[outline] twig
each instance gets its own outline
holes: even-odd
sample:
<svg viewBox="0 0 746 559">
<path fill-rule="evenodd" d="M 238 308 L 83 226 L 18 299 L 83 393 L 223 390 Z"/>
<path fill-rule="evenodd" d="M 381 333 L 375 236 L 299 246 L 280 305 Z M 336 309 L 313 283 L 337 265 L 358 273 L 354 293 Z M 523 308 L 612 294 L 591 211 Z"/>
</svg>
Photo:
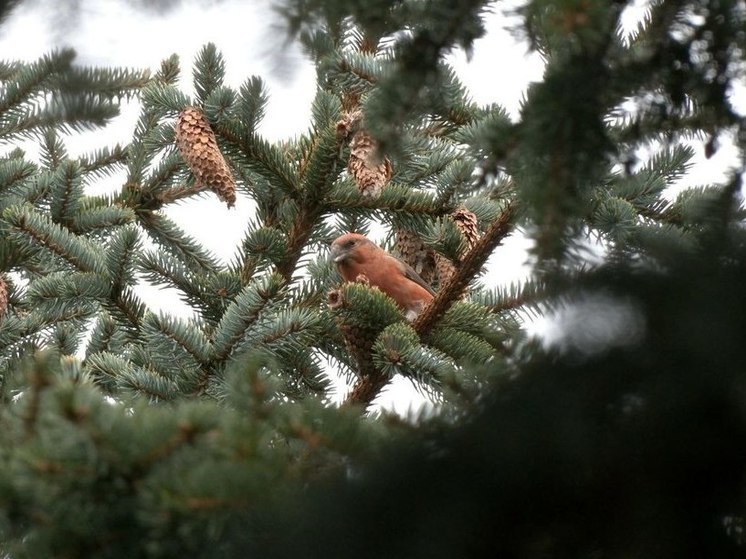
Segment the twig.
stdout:
<svg viewBox="0 0 746 559">
<path fill-rule="evenodd" d="M 469 283 L 487 260 L 493 251 L 511 231 L 512 222 L 516 212 L 516 202 L 510 202 L 498 218 L 465 256 L 451 277 L 438 292 L 436 296 L 415 320 L 412 325 L 415 331 L 422 337 L 427 335 L 463 292 Z"/>
</svg>

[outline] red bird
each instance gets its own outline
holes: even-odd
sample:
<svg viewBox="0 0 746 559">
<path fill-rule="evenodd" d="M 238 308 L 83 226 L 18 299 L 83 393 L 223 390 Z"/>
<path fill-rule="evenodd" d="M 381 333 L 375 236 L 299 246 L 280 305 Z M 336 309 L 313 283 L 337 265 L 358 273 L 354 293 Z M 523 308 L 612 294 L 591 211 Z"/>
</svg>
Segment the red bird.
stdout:
<svg viewBox="0 0 746 559">
<path fill-rule="evenodd" d="M 413 320 L 432 299 L 435 293 L 411 267 L 376 245 L 363 235 L 352 233 L 348 233 L 336 239 L 331 246 L 331 257 L 345 281 L 354 282 L 362 275 L 372 284 L 391 297 L 404 312 L 407 320 Z"/>
</svg>

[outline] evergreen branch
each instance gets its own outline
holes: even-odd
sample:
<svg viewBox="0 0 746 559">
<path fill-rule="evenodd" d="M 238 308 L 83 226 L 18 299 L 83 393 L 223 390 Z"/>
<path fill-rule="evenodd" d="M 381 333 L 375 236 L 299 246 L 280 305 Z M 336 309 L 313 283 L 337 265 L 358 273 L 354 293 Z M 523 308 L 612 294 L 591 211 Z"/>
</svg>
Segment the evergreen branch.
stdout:
<svg viewBox="0 0 746 559">
<path fill-rule="evenodd" d="M 241 86 L 236 111 L 242 123 L 250 133 L 255 133 L 258 126 L 263 119 L 268 101 L 268 96 L 263 81 L 258 76 L 253 76 Z"/>
<path fill-rule="evenodd" d="M 187 267 L 194 270 L 209 271 L 215 271 L 220 268 L 214 256 L 210 253 L 199 243 L 185 232 L 169 218 L 165 215 L 160 213 L 146 210 L 138 212 L 139 221 L 157 243 L 177 258 L 182 260 Z"/>
<path fill-rule="evenodd" d="M 22 318 L 13 314 L 6 314 L 0 322 L 0 347 L 5 353 L 11 348 L 37 331 L 30 329 L 26 316 Z"/>
<path fill-rule="evenodd" d="M 103 302 L 104 305 L 115 318 L 119 318 L 122 326 L 132 330 L 135 334 L 140 331 L 142 318 L 145 316 L 146 308 L 144 304 L 129 287 L 123 287 L 112 299 L 108 299 Z"/>
<path fill-rule="evenodd" d="M 216 328 L 213 341 L 215 360 L 224 361 L 243 338 L 250 326 L 258 320 L 263 312 L 280 291 L 283 281 L 275 275 L 257 279 L 243 289 L 224 313 L 222 318 Z"/>
<path fill-rule="evenodd" d="M 390 378 L 385 372 L 380 370 L 373 359 L 372 349 L 379 334 L 387 328 L 402 321 L 403 317 L 401 311 L 390 297 L 378 289 L 364 284 L 347 282 L 328 293 L 328 305 L 332 311 L 338 327 L 345 339 L 348 353 L 354 358 L 358 380 L 346 403 L 362 404 L 369 403 Z"/>
<path fill-rule="evenodd" d="M 128 149 L 117 144 L 111 148 L 105 147 L 89 155 L 81 157 L 78 160 L 84 174 L 93 173 L 100 175 L 109 172 L 110 167 L 126 162 L 128 155 Z"/>
<path fill-rule="evenodd" d="M 221 148 L 225 148 L 225 154 L 236 166 L 247 166 L 274 186 L 291 196 L 296 196 L 298 192 L 298 177 L 294 170 L 278 148 L 262 139 L 254 133 L 248 132 L 242 127 L 238 127 L 228 122 L 222 122 L 213 124 L 213 129 L 217 137 L 224 141 L 219 141 Z M 232 155 L 231 150 L 238 151 L 238 157 Z"/>
<path fill-rule="evenodd" d="M 40 332 L 46 328 L 61 322 L 81 320 L 90 318 L 96 311 L 99 305 L 91 299 L 58 299 L 54 300 L 48 300 L 34 308 L 34 310 L 23 318 L 23 336 L 28 336 L 34 333 Z"/>
<path fill-rule="evenodd" d="M 436 350 L 437 346 L 423 347 L 417 335 L 409 324 L 402 322 L 397 322 L 384 329 L 377 337 L 372 349 L 372 361 L 378 371 L 390 378 L 397 374 L 401 375 L 425 385 L 431 384 L 434 379 L 452 374 L 455 367 L 453 360 L 449 355 Z M 476 337 L 464 333 L 452 345 L 458 345 L 458 351 L 451 354 L 467 353 L 471 350 L 477 353 L 474 349 Z M 454 332 L 449 332 L 452 342 L 454 342 Z M 462 345 L 467 336 L 469 344 Z M 446 336 L 441 335 L 439 341 L 443 341 Z M 488 357 L 492 349 L 488 347 Z M 484 357 L 484 350 L 480 353 Z"/>
<path fill-rule="evenodd" d="M 336 132 L 335 122 L 339 115 L 339 107 L 335 105 L 326 97 L 317 98 L 315 105 L 315 120 L 320 123 L 321 132 L 317 133 L 318 141 L 314 141 L 302 177 L 303 204 L 295 218 L 288 233 L 288 249 L 286 257 L 277 264 L 277 271 L 289 284 L 303 250 L 309 240 L 314 229 L 319 226 L 319 219 L 327 209 L 325 200 L 331 187 L 343 167 L 339 164 L 339 154 L 344 138 Z"/>
<path fill-rule="evenodd" d="M 438 292 L 435 297 L 425 308 L 413 323 L 413 327 L 420 336 L 426 336 L 435 326 L 438 321 L 461 295 L 469 283 L 479 271 L 494 250 L 511 231 L 513 219 L 516 213 L 516 202 L 510 202 L 506 206 L 499 218 L 489 227 L 475 245 L 462 259 L 453 275 Z"/>
<path fill-rule="evenodd" d="M 548 288 L 543 282 L 529 281 L 519 285 L 513 284 L 505 288 L 499 288 L 493 292 L 479 292 L 471 294 L 471 299 L 489 308 L 491 312 L 497 314 L 518 309 L 527 305 L 536 306 L 541 304 L 548 294 Z"/>
<path fill-rule="evenodd" d="M 338 181 L 330 195 L 326 205 L 329 211 L 336 211 L 366 209 L 424 215 L 438 217 L 450 212 L 453 208 L 447 207 L 433 196 L 429 191 L 416 190 L 401 184 L 389 183 L 377 198 L 363 196 L 355 186 L 353 182 L 348 180 Z"/>
<path fill-rule="evenodd" d="M 42 107 L 34 106 L 7 113 L 0 120 L 0 137 L 5 141 L 9 141 L 16 137 L 32 137 L 40 130 L 45 130 L 53 126 L 64 132 L 86 130 L 104 125 L 112 118 L 119 114 L 117 106 L 108 102 L 97 102 L 85 97 L 71 97 L 73 98 L 54 99 Z"/>
<path fill-rule="evenodd" d="M 51 128 L 44 131 L 41 140 L 40 158 L 44 166 L 47 170 L 54 171 L 64 160 L 68 158 L 68 154 L 65 146 L 62 140 L 57 133 L 55 129 Z"/>
<path fill-rule="evenodd" d="M 221 54 L 218 51 L 214 43 L 210 42 L 203 46 L 196 58 L 193 75 L 193 84 L 199 101 L 204 105 L 211 93 L 222 85 L 225 75 L 225 64 Z"/>
<path fill-rule="evenodd" d="M 169 116 L 174 117 L 185 107 L 191 104 L 189 97 L 180 91 L 174 86 L 158 81 L 152 81 L 147 86 L 142 89 L 141 98 L 146 111 L 143 117 L 149 120 L 152 116 L 155 120 L 150 122 L 150 126 L 142 129 L 142 139 L 146 140 L 151 130 L 155 129 L 156 125 L 154 121 L 163 116 Z"/>
<path fill-rule="evenodd" d="M 146 395 L 154 402 L 171 400 L 181 392 L 177 383 L 170 379 L 161 376 L 155 373 L 141 369 L 137 367 L 131 367 L 116 372 L 115 382 L 118 387 L 131 390 L 138 395 Z"/>
<path fill-rule="evenodd" d="M 389 376 L 379 371 L 374 372 L 374 373 L 359 377 L 352 389 L 344 401 L 344 405 L 360 405 L 366 408 L 373 401 L 383 388 L 390 380 Z"/>
<path fill-rule="evenodd" d="M 80 199 L 83 195 L 81 172 L 79 165 L 73 161 L 67 160 L 60 163 L 58 167 L 52 175 L 51 188 L 52 201 L 51 202 L 50 213 L 53 220 L 58 223 L 68 225 L 76 212 L 79 204 Z"/>
<path fill-rule="evenodd" d="M 338 134 L 336 125 L 340 117 L 340 106 L 338 98 L 327 93 L 320 91 L 314 100 L 312 111 L 315 124 L 309 151 L 306 155 L 302 171 L 300 188 L 306 203 L 316 204 L 327 195 L 330 188 L 343 168 L 339 155 L 344 139 Z"/>
<path fill-rule="evenodd" d="M 129 224 L 136 220 L 136 215 L 133 210 L 113 205 L 108 206 L 82 208 L 77 212 L 73 218 L 72 222 L 68 224 L 69 228 L 76 233 L 80 234 L 91 233 L 97 231 L 104 231 L 112 228 Z M 81 206 L 85 206 L 85 200 L 81 200 Z"/>
<path fill-rule="evenodd" d="M 157 200 L 163 205 L 169 204 L 179 200 L 191 197 L 201 193 L 205 191 L 205 186 L 194 183 L 192 184 L 183 184 L 159 191 L 156 195 Z"/>
<path fill-rule="evenodd" d="M 204 281 L 197 272 L 188 268 L 178 259 L 170 255 L 159 252 L 147 252 L 140 256 L 138 266 L 145 275 L 145 280 L 156 285 L 165 283 L 174 287 L 183 293 L 185 301 L 192 307 L 196 307 L 205 312 L 219 316 L 222 309 L 214 308 L 208 303 L 203 285 Z"/>
<path fill-rule="evenodd" d="M 438 327 L 431 332 L 428 338 L 429 345 L 460 363 L 485 363 L 495 356 L 495 349 L 481 337 L 462 330 L 449 327 Z M 422 382 L 430 380 L 430 376 L 421 375 L 417 378 Z M 433 375 L 434 379 L 438 377 Z"/>
<path fill-rule="evenodd" d="M 338 57 L 336 72 L 332 73 L 332 77 L 337 79 L 341 88 L 348 91 L 353 90 L 357 91 L 369 89 L 385 77 L 388 66 L 384 64 L 382 60 L 374 55 L 367 53 L 345 51 Z"/>
<path fill-rule="evenodd" d="M 157 163 L 158 164 L 144 183 L 142 188 L 143 193 L 156 192 L 165 185 L 169 184 L 176 175 L 184 169 L 184 159 L 177 153 L 172 153 Z"/>
<path fill-rule="evenodd" d="M 14 157 L 0 160 L 0 193 L 10 190 L 14 186 L 25 181 L 34 175 L 38 169 L 36 165 L 21 158 Z"/>
<path fill-rule="evenodd" d="M 231 117 L 237 96 L 235 91 L 229 87 L 219 86 L 211 92 L 205 100 L 204 105 L 204 116 L 211 122 L 218 122 L 227 120 Z"/>
<path fill-rule="evenodd" d="M 87 356 L 85 364 L 86 368 L 92 372 L 99 382 L 105 385 L 109 385 L 118 378 L 121 371 L 132 368 L 132 364 L 128 358 L 122 355 L 110 352 L 104 349 L 100 349 L 92 352 Z"/>
<path fill-rule="evenodd" d="M 14 78 L 23 68 L 25 64 L 19 61 L 12 61 L 2 60 L 0 63 L 0 81 L 8 81 Z"/>
<path fill-rule="evenodd" d="M 298 216 L 292 225 L 288 234 L 288 252 L 284 259 L 276 265 L 276 271 L 283 279 L 286 284 L 291 283 L 293 274 L 302 255 L 304 248 L 308 242 L 315 226 L 317 226 L 317 220 L 322 213 L 321 206 L 310 208 L 306 207 L 301 210 Z"/>
<path fill-rule="evenodd" d="M 156 149 L 150 144 L 149 140 L 155 133 L 159 126 L 159 113 L 154 110 L 145 110 L 140 116 L 137 123 L 132 140 L 128 146 L 127 173 L 127 185 L 141 185 L 144 179 L 144 174 Z M 172 126 L 168 127 L 173 130 Z"/>
<path fill-rule="evenodd" d="M 398 44 L 395 70 L 381 80 L 379 86 L 368 101 L 366 115 L 371 115 L 371 133 L 379 139 L 384 150 L 389 146 L 398 146 L 397 127 L 390 124 L 407 122 L 416 111 L 421 92 L 429 85 L 433 85 L 433 79 L 441 68 L 439 62 L 443 53 L 457 42 L 468 46 L 485 31 L 478 16 L 487 4 L 485 0 L 436 0 L 423 5 L 412 4 L 414 10 L 427 10 L 427 14 L 420 14 L 429 24 L 415 27 L 412 34 L 404 37 Z"/>
<path fill-rule="evenodd" d="M 106 271 L 114 293 L 118 292 L 125 286 L 132 285 L 135 279 L 132 263 L 134 255 L 138 253 L 141 249 L 141 243 L 139 238 L 138 231 L 134 226 L 121 227 L 112 235 L 106 255 Z"/>
<path fill-rule="evenodd" d="M 146 329 L 156 332 L 170 341 L 191 357 L 197 364 L 204 365 L 209 363 L 211 355 L 210 341 L 202 333 L 197 324 L 185 322 L 169 316 L 150 314 L 145 321 Z M 173 356 L 172 350 L 161 353 Z"/>
<path fill-rule="evenodd" d="M 135 70 L 119 68 L 99 68 L 83 67 L 75 65 L 67 71 L 56 76 L 54 86 L 68 96 L 94 96 L 98 99 L 107 100 L 120 99 L 124 97 L 131 97 L 138 93 L 150 80 L 150 70 Z"/>
<path fill-rule="evenodd" d="M 31 282 L 26 291 L 26 296 L 35 309 L 46 301 L 61 299 L 76 301 L 85 299 L 96 300 L 104 299 L 109 295 L 110 287 L 104 276 L 87 272 L 57 272 L 50 273 Z"/>
<path fill-rule="evenodd" d="M 107 351 L 117 352 L 124 340 L 117 340 L 117 334 L 121 332 L 117 327 L 116 323 L 106 311 L 102 310 L 98 317 L 92 330 L 89 342 L 86 351 L 86 360 L 91 356 L 96 353 Z"/>
<path fill-rule="evenodd" d="M 242 339 L 235 347 L 234 354 L 258 349 L 272 357 L 283 369 L 292 375 L 287 387 L 288 390 L 295 389 L 298 397 L 306 396 L 307 392 L 297 390 L 302 386 L 319 388 L 319 382 L 313 382 L 313 378 L 318 376 L 320 370 L 307 360 L 309 349 L 322 332 L 321 320 L 316 309 L 290 308 L 274 312 L 255 322 L 247 330 Z"/>
<path fill-rule="evenodd" d="M 3 206 L 8 207 L 15 205 L 22 205 L 27 202 L 33 206 L 47 206 L 48 202 L 47 198 L 51 189 L 52 179 L 52 172 L 45 170 L 38 170 L 32 179 L 17 183 L 14 186 L 3 199 Z"/>
<path fill-rule="evenodd" d="M 35 248 L 51 252 L 68 262 L 81 271 L 85 272 L 102 271 L 103 263 L 87 240 L 79 237 L 70 232 L 67 228 L 53 222 L 46 216 L 38 213 L 31 206 L 18 206 L 7 208 L 3 213 L 3 218 L 12 225 L 11 235 L 23 245 L 32 244 Z"/>
<path fill-rule="evenodd" d="M 34 63 L 18 65 L 17 70 L 12 76 L 13 81 L 4 85 L 0 91 L 0 115 L 5 116 L 12 108 L 29 101 L 42 90 L 43 86 L 55 72 L 62 72 L 68 70 L 75 55 L 73 49 L 65 49 L 43 56 Z"/>
</svg>

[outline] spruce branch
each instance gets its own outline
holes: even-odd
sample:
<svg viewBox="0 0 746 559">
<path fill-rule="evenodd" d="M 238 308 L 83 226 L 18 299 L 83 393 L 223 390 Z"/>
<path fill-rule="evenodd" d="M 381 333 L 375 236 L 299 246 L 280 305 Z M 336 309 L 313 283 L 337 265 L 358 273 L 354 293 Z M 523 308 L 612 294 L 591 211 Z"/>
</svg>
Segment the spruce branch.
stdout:
<svg viewBox="0 0 746 559">
<path fill-rule="evenodd" d="M 231 158 L 231 151 L 238 152 L 241 164 L 245 165 L 265 179 L 271 184 L 281 188 L 286 195 L 297 197 L 299 178 L 282 153 L 280 149 L 262 139 L 254 133 L 248 133 L 242 128 L 234 127 L 228 122 L 214 123 L 213 129 L 217 137 L 223 140 L 219 143 L 226 151 L 226 155 Z"/>
<path fill-rule="evenodd" d="M 26 397 L 28 398 L 28 403 L 23 416 L 24 431 L 27 438 L 34 436 L 41 405 L 42 394 L 47 387 L 51 384 L 50 373 L 50 368 L 52 361 L 52 356 L 49 352 L 35 355 L 33 363 L 29 370 L 30 392 Z"/>
<path fill-rule="evenodd" d="M 37 165 L 25 160 L 21 157 L 9 157 L 0 160 L 0 193 L 4 194 L 15 186 L 23 183 L 37 172 Z"/>
<path fill-rule="evenodd" d="M 85 173 L 95 173 L 101 176 L 110 172 L 111 168 L 115 165 L 125 163 L 128 158 L 128 149 L 117 144 L 110 148 L 105 147 L 91 154 L 79 158 L 78 160 L 84 174 Z"/>
<path fill-rule="evenodd" d="M 140 329 L 141 321 L 145 313 L 145 306 L 131 289 L 130 287 L 125 287 L 117 292 L 111 300 L 104 303 L 105 307 L 115 316 L 120 319 L 122 326 L 132 329 L 137 333 Z"/>
<path fill-rule="evenodd" d="M 489 292 L 483 292 L 474 294 L 471 299 L 476 302 L 487 307 L 493 314 L 499 314 L 509 311 L 513 311 L 521 308 L 535 311 L 540 311 L 549 293 L 549 288 L 545 283 L 538 280 L 530 280 L 522 284 L 512 284 L 505 288 L 499 288 L 495 291 Z"/>
<path fill-rule="evenodd" d="M 511 231 L 517 207 L 515 202 L 509 202 L 497 220 L 486 230 L 484 234 L 464 257 L 449 280 L 443 285 L 434 298 L 416 319 L 413 323 L 413 327 L 420 336 L 427 336 L 439 320 L 461 295 L 469 283 L 485 263 L 493 251 Z"/>
<path fill-rule="evenodd" d="M 3 87 L 0 97 L 0 114 L 5 114 L 17 107 L 35 98 L 54 73 L 68 70 L 76 53 L 71 49 L 65 49 L 41 57 L 38 61 L 28 64 L 18 64 L 17 71 L 7 78 L 8 83 Z"/>
<path fill-rule="evenodd" d="M 301 208 L 288 233 L 288 250 L 287 257 L 277 264 L 277 272 L 282 276 L 286 283 L 290 283 L 294 271 L 305 247 L 309 240 L 313 231 L 319 224 L 320 217 L 328 210 L 325 199 L 334 180 L 341 171 L 341 167 L 338 163 L 338 155 L 342 140 L 341 135 L 335 134 L 331 140 L 333 145 L 329 146 L 329 140 L 321 141 L 310 157 L 310 161 L 318 163 L 308 167 L 313 169 L 315 175 L 325 177 L 323 186 L 308 184 L 307 189 L 311 195 L 304 200 L 304 204 Z"/>
<path fill-rule="evenodd" d="M 262 314 L 278 296 L 285 282 L 275 274 L 267 277 L 257 279 L 245 287 L 241 291 L 224 313 L 216 329 L 213 341 L 214 346 L 214 358 L 218 361 L 226 360 L 246 335 L 247 331 L 259 320 Z"/>
<path fill-rule="evenodd" d="M 153 448 L 145 455 L 138 460 L 135 465 L 139 469 L 146 470 L 152 467 L 154 463 L 164 460 L 176 452 L 185 445 L 193 444 L 196 438 L 200 433 L 200 428 L 187 420 L 183 420 L 176 426 L 177 430 L 172 436 Z"/>
<path fill-rule="evenodd" d="M 360 405 L 366 408 L 377 396 L 390 379 L 387 375 L 379 371 L 376 371 L 364 376 L 359 377 L 352 389 L 345 399 L 343 404 L 349 406 Z"/>
<path fill-rule="evenodd" d="M 199 184 L 195 183 L 193 184 L 184 184 L 169 188 L 158 192 L 155 197 L 160 203 L 162 205 L 170 204 L 182 199 L 190 197 L 204 192 L 204 187 Z"/>
<path fill-rule="evenodd" d="M 81 271 L 102 271 L 103 263 L 96 253 L 92 244 L 87 239 L 77 236 L 64 227 L 55 223 L 46 215 L 39 213 L 29 205 L 21 205 L 8 208 L 3 212 L 4 219 L 12 225 L 11 234 L 19 243 L 32 246 L 38 250 L 47 251 L 63 259 Z"/>
<path fill-rule="evenodd" d="M 52 179 L 52 185 L 51 218 L 56 222 L 68 226 L 77 212 L 80 200 L 83 195 L 82 176 L 80 166 L 75 162 L 68 160 L 61 161 L 58 168 L 54 171 Z"/>
<path fill-rule="evenodd" d="M 378 197 L 365 196 L 348 180 L 338 182 L 330 195 L 328 206 L 331 211 L 343 211 L 349 209 L 363 209 L 385 211 L 410 214 L 417 214 L 435 217 L 440 217 L 454 208 L 437 200 L 430 192 L 415 190 L 408 186 L 396 183 L 389 183 L 380 193 Z"/>
</svg>

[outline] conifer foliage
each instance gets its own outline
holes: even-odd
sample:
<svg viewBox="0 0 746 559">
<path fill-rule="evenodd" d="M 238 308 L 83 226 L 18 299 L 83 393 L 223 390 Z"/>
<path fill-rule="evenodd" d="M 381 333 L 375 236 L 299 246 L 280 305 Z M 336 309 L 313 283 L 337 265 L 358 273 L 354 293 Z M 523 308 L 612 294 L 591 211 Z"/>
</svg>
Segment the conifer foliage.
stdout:
<svg viewBox="0 0 746 559">
<path fill-rule="evenodd" d="M 653 341 L 684 356 L 692 345 L 655 337 L 652 327 L 677 338 L 676 326 L 654 306 L 671 277 L 682 272 L 672 292 L 680 295 L 703 254 L 710 271 L 696 286 L 716 298 L 707 280 L 731 287 L 742 266 L 720 272 L 719 266 L 743 262 L 740 191 L 744 162 L 744 117 L 732 103 L 733 86 L 744 79 L 746 9 L 742 1 L 652 1 L 638 30 L 626 35 L 619 22 L 627 1 L 530 0 L 517 13 L 518 32 L 546 61 L 544 80 L 531 86 L 516 120 L 500 106 L 474 103 L 445 58 L 454 47 L 473 48 L 491 4 L 482 0 L 413 2 L 286 0 L 281 8 L 291 31 L 317 66 L 317 88 L 308 131 L 279 143 L 268 142 L 258 131 L 269 95 L 260 76 L 249 77 L 237 90 L 224 83 L 227 63 L 213 44 L 204 45 L 188 73 L 173 55 L 154 71 L 78 67 L 71 51 L 58 51 L 33 62 L 0 62 L 0 553 L 12 557 L 146 557 L 320 554 L 339 555 L 433 556 L 429 534 L 440 534 L 441 556 L 477 556 L 496 548 L 517 556 L 625 556 L 681 546 L 656 546 L 650 526 L 631 542 L 598 519 L 600 495 L 609 495 L 627 514 L 621 527 L 632 532 L 651 518 L 679 538 L 692 521 L 702 552 L 738 549 L 744 503 L 705 494 L 681 501 L 703 507 L 694 518 L 666 514 L 687 483 L 677 478 L 651 500 L 620 497 L 597 471 L 635 448 L 629 440 L 648 431 L 663 436 L 689 404 L 724 405 L 737 434 L 746 428 L 729 394 L 742 405 L 743 373 L 726 365 L 714 386 L 701 380 L 709 371 L 703 360 L 677 360 L 685 372 L 669 406 L 660 395 L 678 379 L 649 353 Z M 412 323 L 383 292 L 365 282 L 343 283 L 328 256 L 330 242 L 345 232 L 370 233 L 376 224 L 386 231 L 385 243 L 438 291 Z M 207 187 L 231 208 L 242 197 L 254 207 L 233 261 L 225 265 L 167 216 L 163 209 L 186 198 L 198 205 Z M 567 334 L 575 354 L 555 355 L 525 338 L 524 317 L 561 308 L 586 308 L 589 300 L 611 326 L 597 329 L 578 321 Z M 666 190 L 685 174 L 695 153 L 684 140 L 705 137 L 708 155 L 727 137 L 734 138 L 741 158 L 726 184 L 689 189 L 672 199 Z M 432 525 L 382 546 L 377 499 L 406 516 L 387 480 L 443 498 L 427 510 Z M 65 148 L 65 135 L 110 122 L 122 97 L 139 100 L 141 111 L 131 142 L 73 158 Z M 535 276 L 518 286 L 492 286 L 479 281 L 487 260 L 510 234 L 532 236 Z M 397 374 L 411 380 L 432 402 L 429 415 L 407 421 L 366 412 Z M 175 288 L 193 313 L 187 318 L 148 309 L 137 294 L 142 284 Z M 741 441 L 731 438 L 701 469 L 726 472 L 733 493 L 746 470 L 736 459 Z M 590 355 L 638 343 L 621 361 L 636 373 L 621 380 L 598 371 L 619 366 Z M 115 194 L 91 196 L 89 186 L 121 169 L 127 175 Z M 349 379 L 341 404 L 334 404 L 329 370 Z M 645 443 L 634 460 L 652 459 L 664 470 L 667 456 Z M 613 310 L 622 305 L 640 319 L 617 330 Z M 590 238 L 605 256 L 595 270 L 583 256 Z M 349 547 L 336 547 L 322 522 L 328 515 Z M 674 313 L 688 329 L 700 298 Z M 699 443 L 716 433 L 719 423 L 705 414 Z M 665 475 L 638 470 L 642 483 L 664 483 Z M 473 527 L 447 526 L 472 510 Z M 454 499 L 455 481 L 464 481 L 465 501 Z M 17 141 L 31 140 L 38 153 L 23 153 Z M 584 508 L 575 516 L 562 513 L 574 503 Z M 604 439 L 601 423 L 617 438 Z M 691 396 L 704 386 L 709 398 Z M 537 453 L 533 436 L 548 449 Z"/>
</svg>

